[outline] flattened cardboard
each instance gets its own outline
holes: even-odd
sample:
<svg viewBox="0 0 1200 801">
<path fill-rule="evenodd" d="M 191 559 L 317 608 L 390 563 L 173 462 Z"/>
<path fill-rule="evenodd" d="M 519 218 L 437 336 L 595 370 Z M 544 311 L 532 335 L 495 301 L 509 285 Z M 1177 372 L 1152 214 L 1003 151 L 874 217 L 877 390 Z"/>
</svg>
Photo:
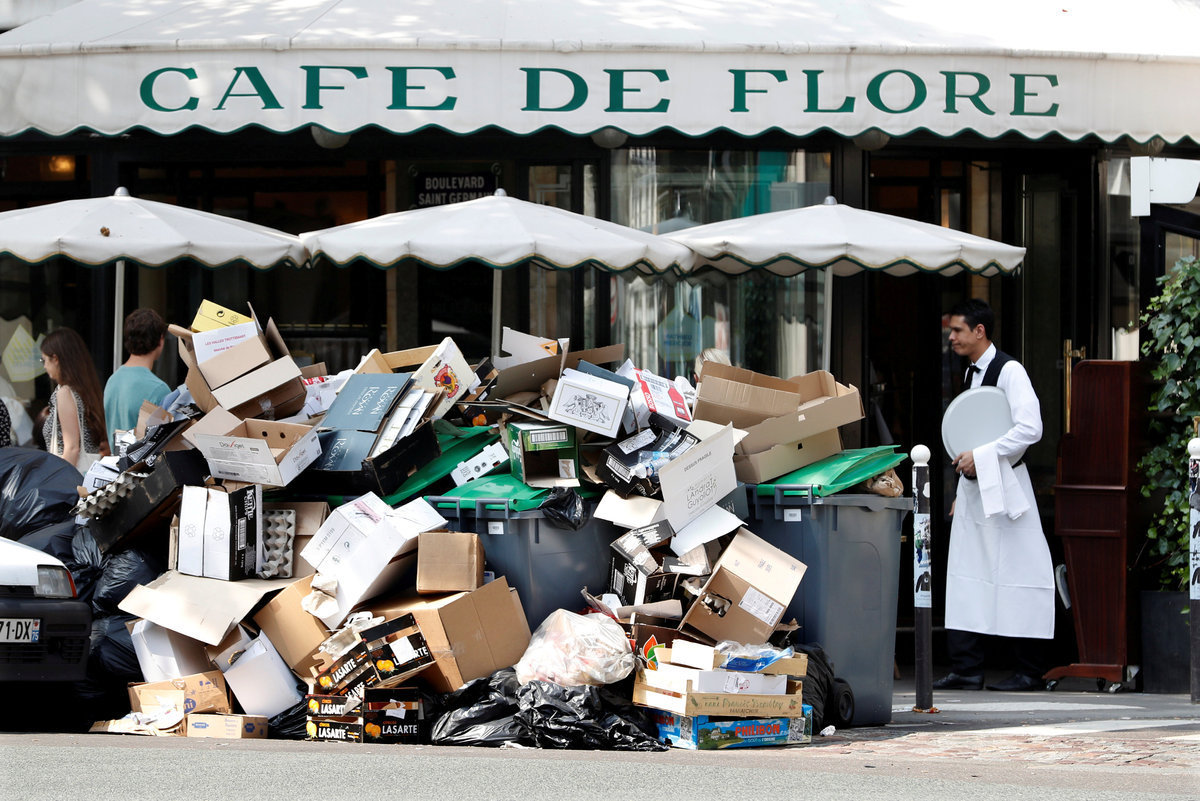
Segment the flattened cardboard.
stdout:
<svg viewBox="0 0 1200 801">
<path fill-rule="evenodd" d="M 191 331 L 196 332 L 243 323 L 252 320 L 250 315 L 234 311 L 209 300 L 203 300 L 191 324 Z"/>
<path fill-rule="evenodd" d="M 489 675 L 496 670 L 516 664 L 529 646 L 530 630 L 518 597 L 502 576 L 474 591 L 430 598 L 409 596 L 366 605 L 373 613 L 391 619 L 406 614 L 413 614 L 435 661 L 421 676 L 440 692 L 452 692 L 470 680 Z"/>
<path fill-rule="evenodd" d="M 286 587 L 294 579 L 250 579 L 234 582 L 185 575 L 174 571 L 167 571 L 146 585 L 138 585 L 117 605 L 120 610 L 143 618 L 171 630 L 213 646 L 217 646 L 258 603 L 266 593 Z"/>
<path fill-rule="evenodd" d="M 489 395 L 489 399 L 504 400 L 519 392 L 536 391 L 549 380 L 558 378 L 565 368 L 576 368 L 581 360 L 600 365 L 618 362 L 624 359 L 625 349 L 623 343 L 600 348 L 570 352 L 520 364 L 501 370 L 493 388 Z"/>
<path fill-rule="evenodd" d="M 479 534 L 466 532 L 433 531 L 421 533 L 418 538 L 417 557 L 416 590 L 420 595 L 473 590 L 483 586 L 484 560 L 484 550 Z"/>
<path fill-rule="evenodd" d="M 737 454 L 752 454 L 765 451 L 779 444 L 800 441 L 857 421 L 864 417 L 860 394 L 856 388 L 838 383 L 831 374 L 825 371 L 817 371 L 788 380 L 800 389 L 802 402 L 797 409 L 781 416 L 769 418 L 745 429 L 746 435 L 737 445 Z"/>
</svg>

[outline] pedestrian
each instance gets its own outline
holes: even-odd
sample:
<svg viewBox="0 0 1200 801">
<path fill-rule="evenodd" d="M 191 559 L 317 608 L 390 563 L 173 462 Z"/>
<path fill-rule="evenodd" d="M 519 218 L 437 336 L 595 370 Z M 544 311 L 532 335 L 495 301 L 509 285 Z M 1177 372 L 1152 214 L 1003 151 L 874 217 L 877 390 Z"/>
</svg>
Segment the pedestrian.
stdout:
<svg viewBox="0 0 1200 801">
<path fill-rule="evenodd" d="M 83 338 L 72 329 L 63 327 L 50 332 L 41 343 L 42 360 L 48 376 L 54 384 L 43 432 L 48 451 L 64 458 L 83 473 L 101 456 L 110 453 L 107 441 L 100 380 Z"/>
<path fill-rule="evenodd" d="M 987 635 L 1000 637 L 1016 661 L 1014 674 L 987 688 L 991 690 L 1016 691 L 1044 689 L 1043 641 L 1054 637 L 1055 589 L 1051 556 L 1041 525 L 1028 469 L 1022 462 L 1027 449 L 1041 439 L 1043 429 L 1039 401 L 1024 367 L 993 344 L 994 312 L 986 302 L 972 298 L 951 309 L 949 343 L 955 353 L 970 360 L 963 390 L 984 386 L 997 386 L 1006 396 L 1013 424 L 1000 438 L 957 455 L 953 462 L 959 477 L 951 527 L 947 571 L 945 627 L 951 672 L 933 684 L 934 689 L 983 689 Z M 998 513 L 985 514 L 985 492 L 989 508 L 1003 507 Z"/>
<path fill-rule="evenodd" d="M 162 317 L 153 309 L 139 308 L 130 313 L 124 320 L 123 344 L 130 357 L 111 375 L 104 387 L 103 401 L 108 441 L 114 450 L 116 446 L 115 432 L 133 430 L 136 426 L 142 404 L 146 400 L 159 406 L 171 389 L 152 371 L 163 350 L 167 326 Z"/>
</svg>

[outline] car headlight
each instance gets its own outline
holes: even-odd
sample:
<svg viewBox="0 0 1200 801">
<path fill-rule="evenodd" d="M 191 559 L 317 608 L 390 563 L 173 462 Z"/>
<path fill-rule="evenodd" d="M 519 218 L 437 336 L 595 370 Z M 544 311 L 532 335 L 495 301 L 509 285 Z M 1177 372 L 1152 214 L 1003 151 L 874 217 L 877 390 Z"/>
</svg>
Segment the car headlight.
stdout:
<svg viewBox="0 0 1200 801">
<path fill-rule="evenodd" d="M 38 567 L 38 582 L 35 592 L 36 596 L 44 598 L 75 598 L 75 590 L 70 573 L 63 567 L 42 565 Z"/>
</svg>

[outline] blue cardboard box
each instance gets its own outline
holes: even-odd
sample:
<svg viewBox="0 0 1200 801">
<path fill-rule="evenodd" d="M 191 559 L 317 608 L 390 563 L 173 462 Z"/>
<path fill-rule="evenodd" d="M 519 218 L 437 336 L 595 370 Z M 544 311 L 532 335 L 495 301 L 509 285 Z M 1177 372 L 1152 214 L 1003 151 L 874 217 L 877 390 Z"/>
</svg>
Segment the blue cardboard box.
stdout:
<svg viewBox="0 0 1200 801">
<path fill-rule="evenodd" d="M 708 716 L 683 716 L 656 710 L 654 714 L 660 739 L 675 747 L 697 750 L 711 750 L 729 748 L 796 745 L 811 743 L 812 731 L 812 706 L 804 704 L 801 718 L 771 718 L 749 719 L 716 718 Z"/>
</svg>

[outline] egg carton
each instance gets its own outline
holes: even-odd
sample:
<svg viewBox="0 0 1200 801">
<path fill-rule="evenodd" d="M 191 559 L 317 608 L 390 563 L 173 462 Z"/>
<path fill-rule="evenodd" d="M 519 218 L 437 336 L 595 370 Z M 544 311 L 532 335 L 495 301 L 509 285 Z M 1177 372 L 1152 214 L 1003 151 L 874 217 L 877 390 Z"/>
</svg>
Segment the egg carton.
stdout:
<svg viewBox="0 0 1200 801">
<path fill-rule="evenodd" d="M 266 511 L 263 516 L 262 540 L 263 544 L 263 561 L 257 573 L 260 578 L 284 578 L 291 577 L 293 572 L 294 544 L 296 528 L 296 511 L 291 509 Z"/>
<path fill-rule="evenodd" d="M 90 492 L 81 498 L 72 511 L 74 515 L 91 519 L 102 518 L 120 505 L 149 474 L 127 471 L 121 473 L 109 483 Z"/>
</svg>

